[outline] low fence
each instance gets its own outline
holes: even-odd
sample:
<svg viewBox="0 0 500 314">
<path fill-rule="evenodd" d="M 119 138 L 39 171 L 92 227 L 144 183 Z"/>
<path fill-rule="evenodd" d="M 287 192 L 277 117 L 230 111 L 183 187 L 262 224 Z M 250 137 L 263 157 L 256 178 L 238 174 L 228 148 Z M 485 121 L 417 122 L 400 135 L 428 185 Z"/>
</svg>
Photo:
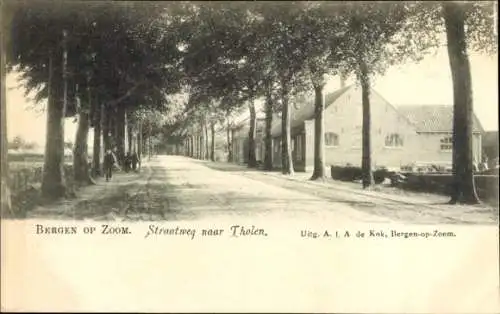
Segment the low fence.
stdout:
<svg viewBox="0 0 500 314">
<path fill-rule="evenodd" d="M 38 197 L 42 181 L 43 173 L 43 166 L 38 164 L 26 164 L 24 165 L 15 163 L 11 166 L 9 163 L 9 186 L 11 195 L 12 207 L 25 208 L 36 201 Z M 71 164 L 64 164 L 64 175 L 68 186 L 73 186 L 73 168 Z"/>
<path fill-rule="evenodd" d="M 395 186 L 408 190 L 422 192 L 428 192 L 446 195 L 451 195 L 453 184 L 453 176 L 450 174 L 406 174 L 406 180 L 395 183 Z M 476 190 L 479 198 L 486 201 L 498 201 L 499 193 L 498 194 L 499 176 L 497 175 L 475 175 L 474 178 Z"/>
<path fill-rule="evenodd" d="M 411 191 L 433 193 L 445 195 L 451 195 L 453 180 L 452 174 L 448 173 L 414 173 L 389 171 L 385 169 L 377 169 L 373 173 L 375 183 L 379 184 L 386 180 L 390 180 L 392 186 Z M 498 203 L 499 194 L 498 190 L 499 182 L 498 170 L 488 172 L 492 174 L 478 174 L 474 175 L 476 190 L 478 195 L 481 200 L 489 202 Z M 344 167 L 338 166 L 331 166 L 331 175 L 334 180 L 347 181 L 356 181 L 362 179 L 362 168 L 349 166 Z"/>
<path fill-rule="evenodd" d="M 350 182 L 360 180 L 362 179 L 362 170 L 360 167 L 348 166 L 343 167 L 339 166 L 331 166 L 331 175 L 334 180 L 346 181 Z M 378 169 L 373 172 L 374 181 L 378 184 L 382 183 L 385 179 L 390 177 L 393 173 L 385 169 Z"/>
<path fill-rule="evenodd" d="M 11 162 L 42 162 L 43 164 L 44 159 L 44 155 L 40 154 L 31 153 L 15 154 L 9 153 L 8 156 L 8 161 Z M 64 158 L 65 162 L 71 162 L 73 158 L 71 155 L 65 155 Z"/>
</svg>

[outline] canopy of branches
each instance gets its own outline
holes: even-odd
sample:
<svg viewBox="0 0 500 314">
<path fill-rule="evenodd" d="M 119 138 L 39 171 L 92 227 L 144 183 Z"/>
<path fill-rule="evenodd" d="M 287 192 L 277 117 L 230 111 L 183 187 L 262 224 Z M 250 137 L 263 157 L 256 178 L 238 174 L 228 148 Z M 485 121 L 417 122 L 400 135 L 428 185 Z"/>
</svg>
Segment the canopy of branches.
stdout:
<svg viewBox="0 0 500 314">
<path fill-rule="evenodd" d="M 168 115 L 166 124 L 173 128 L 181 127 L 198 116 L 209 116 L 218 120 L 241 107 L 248 101 L 264 96 L 274 97 L 275 106 L 279 107 L 278 96 L 284 92 L 298 95 L 316 85 L 324 85 L 325 74 L 358 73 L 360 61 L 366 64 L 370 74 L 382 73 L 388 66 L 409 59 L 420 59 L 425 51 L 438 45 L 443 26 L 438 3 L 408 2 L 293 2 L 171 2 L 165 3 L 143 2 L 100 2 L 10 1 L 5 4 L 5 13 L 9 18 L 10 38 L 7 58 L 9 69 L 20 71 L 27 93 L 36 92 L 38 101 L 48 98 L 49 62 L 55 72 L 62 71 L 62 53 L 63 31 L 67 33 L 66 47 L 67 59 L 68 98 L 78 91 L 92 89 L 94 96 L 109 106 L 125 106 L 139 116 L 154 112 Z M 497 50 L 492 3 L 468 2 L 461 4 L 466 12 L 468 44 L 470 48 L 491 51 Z M 189 100 L 172 97 L 180 93 L 189 94 Z M 74 105 L 69 104 L 68 116 L 75 114 Z M 62 84 L 58 76 L 54 76 L 55 84 Z M 82 94 L 83 104 L 88 103 Z"/>
</svg>

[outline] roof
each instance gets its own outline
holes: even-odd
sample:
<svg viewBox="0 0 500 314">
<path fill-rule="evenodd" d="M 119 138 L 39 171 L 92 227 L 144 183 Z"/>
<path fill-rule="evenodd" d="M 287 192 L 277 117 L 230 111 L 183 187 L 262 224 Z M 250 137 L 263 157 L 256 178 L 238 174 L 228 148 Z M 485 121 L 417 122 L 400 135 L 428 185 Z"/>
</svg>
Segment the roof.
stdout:
<svg viewBox="0 0 500 314">
<path fill-rule="evenodd" d="M 453 128 L 453 106 L 449 105 L 401 105 L 396 107 L 398 112 L 409 120 L 416 128 L 416 132 L 452 132 Z M 473 132 L 482 132 L 482 126 L 474 113 L 473 118 Z"/>
<path fill-rule="evenodd" d="M 291 112 L 291 129 L 300 126 L 303 122 L 314 118 L 315 110 L 315 104 L 313 99 L 302 106 L 298 109 L 295 109 L 294 106 L 290 106 Z M 327 94 L 324 101 L 325 109 L 330 105 L 336 101 L 341 95 L 354 85 L 349 85 L 334 92 Z M 271 132 L 272 136 L 279 136 L 281 133 L 281 119 L 276 119 L 273 124 Z"/>
<path fill-rule="evenodd" d="M 423 133 L 427 132 L 431 133 L 436 132 L 452 132 L 453 120 L 453 106 L 449 105 L 401 105 L 393 107 L 399 114 L 410 122 L 415 128 L 416 132 Z M 315 114 L 315 110 L 314 99 L 310 100 L 297 109 L 293 106 L 290 106 L 291 114 L 291 129 L 298 127 L 305 121 L 313 119 Z M 354 85 L 350 85 L 330 93 L 325 96 L 325 109 L 334 103 L 342 95 Z M 271 131 L 272 137 L 281 136 L 281 118 L 273 115 L 273 123 Z M 474 113 L 473 118 L 473 132 L 482 133 L 484 132 L 479 120 Z M 373 89 L 371 93 L 376 93 Z M 244 119 L 242 123 L 247 122 Z"/>
</svg>

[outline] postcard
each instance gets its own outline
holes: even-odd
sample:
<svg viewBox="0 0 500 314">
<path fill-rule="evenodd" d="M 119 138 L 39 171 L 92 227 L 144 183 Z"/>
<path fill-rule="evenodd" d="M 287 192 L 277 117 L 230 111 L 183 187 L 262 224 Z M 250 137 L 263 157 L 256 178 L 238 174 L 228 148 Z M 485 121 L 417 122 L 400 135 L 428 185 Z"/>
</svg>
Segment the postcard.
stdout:
<svg viewBox="0 0 500 314">
<path fill-rule="evenodd" d="M 13 312 L 304 312 L 373 313 L 499 313 L 500 307 L 498 168 L 498 56 L 495 2 L 344 1 L 244 2 L 22 1 L 2 0 L 1 172 L 1 311 Z"/>
</svg>

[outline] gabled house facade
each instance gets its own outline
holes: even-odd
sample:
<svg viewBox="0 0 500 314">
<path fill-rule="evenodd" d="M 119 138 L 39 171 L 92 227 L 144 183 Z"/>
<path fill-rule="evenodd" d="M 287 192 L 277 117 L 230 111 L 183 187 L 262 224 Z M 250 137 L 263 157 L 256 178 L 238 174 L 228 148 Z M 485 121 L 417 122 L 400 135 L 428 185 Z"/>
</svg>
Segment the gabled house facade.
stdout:
<svg viewBox="0 0 500 314">
<path fill-rule="evenodd" d="M 371 143 L 372 163 L 374 167 L 384 167 L 395 169 L 399 169 L 404 166 L 416 163 L 430 163 L 451 164 L 451 141 L 453 108 L 449 106 L 404 106 L 394 107 L 373 89 L 370 94 L 371 112 Z M 325 163 L 327 167 L 331 165 L 344 165 L 360 166 L 362 150 L 362 107 L 361 88 L 356 85 L 349 85 L 325 96 L 324 126 L 325 136 Z M 312 100 L 295 111 L 292 107 L 291 120 L 292 155 L 295 171 L 312 171 L 314 162 L 314 104 Z M 281 168 L 281 120 L 275 119 L 272 130 L 273 142 L 273 165 Z M 473 155 L 476 162 L 481 161 L 481 137 L 482 127 L 474 115 L 473 120 Z"/>
<path fill-rule="evenodd" d="M 398 112 L 407 119 L 412 124 L 418 135 L 418 146 L 409 148 L 407 151 L 417 158 L 417 162 L 442 163 L 448 163 L 451 167 L 452 161 L 452 140 L 453 118 L 453 107 L 450 105 L 406 105 L 397 107 Z M 482 162 L 482 138 L 484 131 L 480 123 L 475 114 L 472 117 L 472 131 L 473 135 L 472 142 L 472 150 L 474 163 L 478 164 Z"/>
</svg>

